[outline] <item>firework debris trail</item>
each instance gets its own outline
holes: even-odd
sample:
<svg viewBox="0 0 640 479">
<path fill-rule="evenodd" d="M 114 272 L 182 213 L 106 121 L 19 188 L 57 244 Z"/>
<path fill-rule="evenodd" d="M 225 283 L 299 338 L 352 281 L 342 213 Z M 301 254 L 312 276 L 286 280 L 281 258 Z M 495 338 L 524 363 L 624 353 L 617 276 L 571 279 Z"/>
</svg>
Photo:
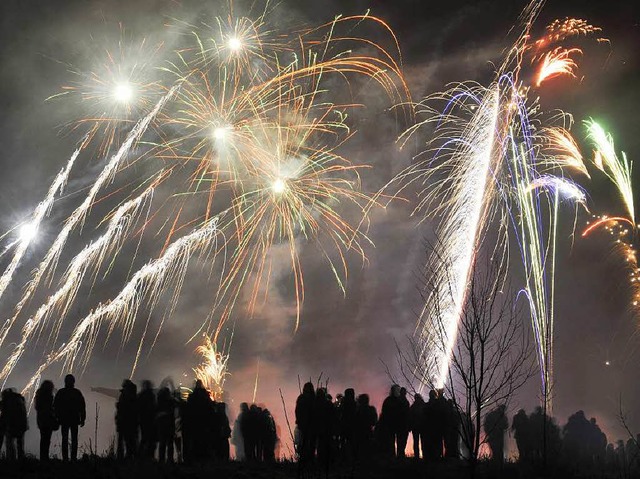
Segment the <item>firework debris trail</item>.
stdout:
<svg viewBox="0 0 640 479">
<path fill-rule="evenodd" d="M 54 363 L 64 360 L 64 369 L 71 370 L 76 362 L 86 366 L 103 322 L 108 323 L 108 333 L 111 334 L 119 321 L 124 320 L 123 333 L 124 338 L 130 336 L 136 314 L 140 309 L 146 296 L 150 311 L 156 306 L 166 286 L 171 285 L 175 296 L 179 295 L 186 275 L 189 259 L 197 252 L 207 255 L 214 246 L 218 231 L 218 219 L 214 218 L 191 233 L 177 240 L 168 247 L 162 256 L 149 262 L 137 271 L 117 296 L 109 302 L 100 304 L 76 325 L 70 339 L 48 357 L 40 366 L 23 390 L 23 394 L 30 393 L 33 386 L 38 382 L 42 372 Z M 130 374 L 135 371 L 140 352 L 140 347 Z M 84 354 L 80 351 L 84 346 Z"/>
<path fill-rule="evenodd" d="M 36 207 L 28 224 L 33 233 L 29 235 L 25 235 L 18 240 L 18 245 L 14 253 L 12 260 L 0 278 L 0 298 L 1 298 L 12 279 L 15 271 L 18 267 L 25 253 L 34 239 L 42 221 L 49 213 L 53 205 L 56 194 L 61 193 L 67 182 L 72 168 L 78 156 L 86 144 L 89 137 L 87 134 L 70 158 L 65 168 L 61 170 L 52 183 L 44 200 Z M 5 325 L 0 332 L 0 343 L 1 345 L 8 329 L 8 325 Z"/>
<path fill-rule="evenodd" d="M 157 114 L 178 89 L 180 84 L 175 84 L 158 102 L 150 113 L 135 125 L 118 151 L 105 166 L 101 173 L 92 186 L 83 202 L 69 217 L 48 252 L 35 271 L 14 311 L 14 316 L 6 322 L 0 335 L 0 346 L 2 345 L 9 331 L 17 319 L 22 310 L 32 296 L 44 276 L 49 270 L 51 275 L 56 267 L 57 262 L 69 236 L 73 229 L 82 224 L 96 197 L 101 188 L 111 180 L 117 171 L 120 164 L 126 156 L 134 142 L 141 137 Z"/>
<path fill-rule="evenodd" d="M 22 337 L 0 372 L 0 378 L 4 384 L 22 355 L 28 342 L 40 329 L 44 322 L 53 310 L 57 310 L 58 314 L 53 336 L 50 340 L 55 343 L 63 320 L 66 315 L 71 304 L 74 300 L 85 276 L 90 268 L 96 274 L 107 256 L 111 261 L 117 255 L 131 227 L 135 222 L 138 213 L 144 204 L 152 195 L 156 184 L 154 183 L 136 198 L 125 203 L 118 208 L 110 219 L 107 229 L 97 240 L 91 243 L 73 258 L 63 276 L 64 281 L 58 288 L 25 324 L 22 330 Z"/>
</svg>

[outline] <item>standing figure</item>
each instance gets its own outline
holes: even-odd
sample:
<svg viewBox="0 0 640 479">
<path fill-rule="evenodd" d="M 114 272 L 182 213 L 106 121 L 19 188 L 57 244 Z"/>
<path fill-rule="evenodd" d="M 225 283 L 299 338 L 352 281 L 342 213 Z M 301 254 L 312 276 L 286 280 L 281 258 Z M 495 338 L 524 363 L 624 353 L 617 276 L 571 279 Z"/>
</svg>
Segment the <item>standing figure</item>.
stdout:
<svg viewBox="0 0 640 479">
<path fill-rule="evenodd" d="M 174 460 L 173 454 L 174 452 L 175 426 L 175 412 L 176 404 L 172 394 L 168 387 L 164 387 L 158 392 L 157 401 L 156 426 L 157 436 L 159 443 L 159 462 L 163 463 L 166 461 L 173 464 Z"/>
<path fill-rule="evenodd" d="M 397 457 L 405 458 L 406 454 L 406 448 L 410 427 L 410 405 L 407 396 L 407 390 L 403 386 L 400 390 L 399 402 L 398 407 L 399 419 L 396 432 L 397 436 Z"/>
<path fill-rule="evenodd" d="M 351 460 L 355 457 L 355 437 L 356 419 L 357 405 L 355 395 L 355 390 L 352 388 L 347 388 L 340 403 L 339 412 L 339 424 L 340 448 L 344 459 Z"/>
<path fill-rule="evenodd" d="M 298 452 L 301 462 L 306 462 L 312 460 L 315 456 L 316 438 L 313 419 L 314 415 L 315 393 L 313 385 L 310 381 L 304 384 L 302 392 L 297 398 L 295 411 L 296 423 L 300 435 L 300 439 L 298 447 Z"/>
<path fill-rule="evenodd" d="M 357 401 L 357 407 L 355 423 L 355 454 L 357 459 L 366 462 L 370 457 L 372 453 L 373 434 L 378 418 L 376 408 L 370 405 L 368 394 L 359 394 Z"/>
<path fill-rule="evenodd" d="M 502 404 L 495 409 L 486 414 L 484 421 L 484 428 L 488 443 L 491 449 L 493 461 L 501 463 L 504 461 L 504 436 L 509 426 L 508 419 L 506 415 L 506 405 Z"/>
<path fill-rule="evenodd" d="M 15 460 L 17 451 L 17 459 L 21 461 L 24 457 L 24 435 L 28 427 L 28 423 L 24 397 L 11 389 L 5 389 L 2 393 L 2 402 L 1 421 L 4 427 L 7 459 Z"/>
<path fill-rule="evenodd" d="M 414 396 L 414 402 L 410 407 L 410 428 L 412 433 L 413 443 L 414 458 L 419 459 L 421 450 L 422 450 L 422 457 L 425 457 L 425 448 L 423 426 L 424 428 L 424 414 L 425 402 L 420 394 L 416 393 Z"/>
<path fill-rule="evenodd" d="M 396 451 L 396 444 L 398 437 L 398 433 L 401 428 L 401 420 L 400 387 L 394 384 L 391 388 L 389 395 L 383 402 L 381 410 L 380 417 L 377 429 L 381 444 L 382 452 L 386 457 L 397 457 L 400 451 Z"/>
<path fill-rule="evenodd" d="M 40 461 L 48 461 L 52 432 L 58 429 L 59 425 L 55 416 L 53 404 L 54 400 L 54 386 L 53 382 L 49 380 L 44 380 L 36 392 L 35 397 L 35 406 L 37 417 L 37 425 L 40 431 Z"/>
<path fill-rule="evenodd" d="M 197 380 L 194 388 L 187 399 L 185 423 L 182 424 L 186 427 L 186 444 L 182 447 L 186 447 L 185 461 L 201 461 L 206 459 L 210 449 L 211 442 L 210 417 L 212 409 L 211 401 L 209 393 L 205 388 L 201 380 Z"/>
<path fill-rule="evenodd" d="M 131 380 L 127 379 L 123 381 L 118 400 L 116 404 L 116 414 L 115 418 L 117 437 L 117 457 L 120 461 L 125 458 L 134 458 L 137 454 L 138 423 L 137 406 L 137 387 Z"/>
<path fill-rule="evenodd" d="M 153 459 L 155 454 L 156 442 L 155 417 L 156 415 L 156 398 L 152 383 L 148 380 L 143 380 L 142 387 L 138 395 L 138 414 L 140 429 L 140 456 L 147 459 Z"/>
<path fill-rule="evenodd" d="M 69 434 L 71 434 L 71 461 L 77 460 L 78 438 L 78 427 L 83 427 L 86 419 L 86 407 L 84 398 L 81 392 L 75 388 L 75 379 L 73 375 L 67 374 L 64 380 L 65 386 L 57 392 L 54 401 L 54 411 L 60 423 L 62 440 L 62 455 L 65 462 L 69 460 Z"/>
</svg>

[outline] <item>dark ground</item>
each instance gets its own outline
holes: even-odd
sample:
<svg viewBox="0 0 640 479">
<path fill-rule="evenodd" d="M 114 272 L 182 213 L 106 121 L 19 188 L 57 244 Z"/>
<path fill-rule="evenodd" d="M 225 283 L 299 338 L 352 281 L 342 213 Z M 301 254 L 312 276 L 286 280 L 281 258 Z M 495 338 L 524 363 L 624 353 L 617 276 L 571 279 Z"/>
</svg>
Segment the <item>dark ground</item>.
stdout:
<svg viewBox="0 0 640 479">
<path fill-rule="evenodd" d="M 225 479 L 273 478 L 278 479 L 298 478 L 307 479 L 335 478 L 354 479 L 364 478 L 381 479 L 409 478 L 432 479 L 442 478 L 447 479 L 471 477 L 466 463 L 460 461 L 431 464 L 415 461 L 411 458 L 395 461 L 374 461 L 354 467 L 348 466 L 336 466 L 331 468 L 327 475 L 323 468 L 313 467 L 299 475 L 298 464 L 291 462 L 279 462 L 275 464 L 250 464 L 243 462 L 213 463 L 197 465 L 162 465 L 157 463 L 127 462 L 120 463 L 108 458 L 85 459 L 73 464 L 66 464 L 54 459 L 48 464 L 42 465 L 35 459 L 31 458 L 20 464 L 0 460 L 0 478 L 5 479 L 15 478 L 114 479 L 136 479 L 157 478 L 202 479 L 206 478 Z M 619 470 L 605 470 L 595 467 L 591 467 L 579 472 L 551 468 L 545 473 L 541 467 L 509 463 L 499 466 L 484 462 L 478 465 L 475 477 L 481 479 L 571 478 L 633 478 L 633 474 Z"/>
</svg>

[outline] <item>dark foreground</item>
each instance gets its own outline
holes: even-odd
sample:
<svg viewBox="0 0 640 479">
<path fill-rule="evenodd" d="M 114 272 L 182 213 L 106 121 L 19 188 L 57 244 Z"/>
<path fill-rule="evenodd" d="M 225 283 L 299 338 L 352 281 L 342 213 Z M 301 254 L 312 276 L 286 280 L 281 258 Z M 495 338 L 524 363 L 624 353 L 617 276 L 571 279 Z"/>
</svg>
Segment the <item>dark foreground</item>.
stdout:
<svg viewBox="0 0 640 479">
<path fill-rule="evenodd" d="M 225 479 L 229 478 L 246 479 L 252 478 L 297 479 L 345 478 L 398 479 L 416 478 L 433 479 L 441 478 L 446 479 L 471 477 L 471 472 L 467 464 L 461 461 L 454 461 L 431 464 L 417 462 L 410 458 L 400 461 L 375 461 L 355 466 L 334 466 L 329 471 L 317 466 L 310 467 L 306 470 L 300 470 L 297 463 L 285 461 L 272 464 L 239 462 L 211 463 L 196 465 L 172 465 L 147 462 L 120 462 L 107 458 L 86 458 L 72 464 L 54 460 L 45 465 L 34 459 L 27 459 L 21 463 L 0 461 L 0 479 L 10 478 L 119 479 L 173 478 L 196 479 Z M 580 471 L 573 471 L 551 468 L 545 472 L 541 467 L 508 463 L 501 466 L 485 462 L 477 465 L 474 478 L 519 478 L 610 478 L 629 477 L 622 471 L 590 468 Z"/>
</svg>

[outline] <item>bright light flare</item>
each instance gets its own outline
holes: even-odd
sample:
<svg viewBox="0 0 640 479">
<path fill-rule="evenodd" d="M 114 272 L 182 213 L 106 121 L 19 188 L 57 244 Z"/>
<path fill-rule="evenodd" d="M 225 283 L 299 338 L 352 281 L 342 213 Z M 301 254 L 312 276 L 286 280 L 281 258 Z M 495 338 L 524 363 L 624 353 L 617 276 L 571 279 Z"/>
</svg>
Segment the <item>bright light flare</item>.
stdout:
<svg viewBox="0 0 640 479">
<path fill-rule="evenodd" d="M 236 52 L 242 49 L 243 47 L 243 42 L 237 37 L 230 37 L 227 42 L 227 45 L 230 51 Z"/>
<path fill-rule="evenodd" d="M 134 95 L 134 91 L 132 86 L 127 82 L 123 82 L 125 83 L 120 83 L 116 85 L 113 92 L 113 96 L 115 100 L 119 103 L 125 104 L 129 104 L 133 99 Z"/>
<path fill-rule="evenodd" d="M 276 194 L 280 195 L 280 194 L 284 193 L 287 188 L 287 185 L 284 179 L 280 178 L 277 178 L 273 183 L 271 187 L 273 192 Z"/>
<path fill-rule="evenodd" d="M 31 222 L 22 225 L 19 230 L 19 235 L 20 241 L 27 242 L 31 242 L 36 238 L 38 231 L 38 226 Z"/>
</svg>

